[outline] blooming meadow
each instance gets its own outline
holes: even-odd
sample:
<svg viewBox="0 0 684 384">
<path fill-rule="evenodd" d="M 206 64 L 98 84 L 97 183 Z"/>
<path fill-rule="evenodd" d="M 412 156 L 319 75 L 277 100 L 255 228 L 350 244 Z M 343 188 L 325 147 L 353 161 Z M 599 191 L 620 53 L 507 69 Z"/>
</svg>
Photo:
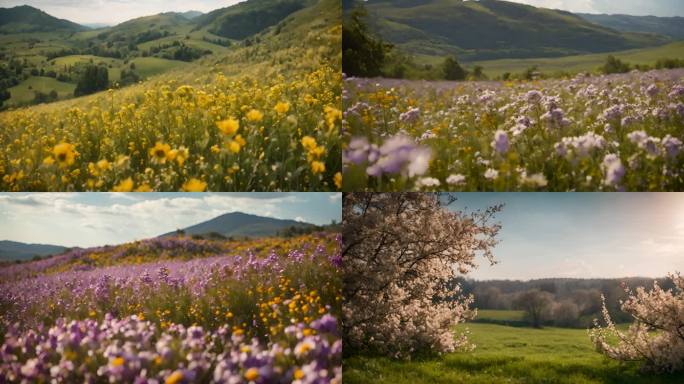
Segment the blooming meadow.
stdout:
<svg viewBox="0 0 684 384">
<path fill-rule="evenodd" d="M 341 383 L 342 342 L 338 330 L 341 284 L 338 278 L 340 259 L 339 237 L 329 234 L 317 234 L 282 240 L 286 246 L 274 246 L 278 239 L 251 240 L 250 247 L 231 247 L 223 242 L 177 238 L 155 239 L 113 247 L 73 250 L 58 257 L 1 268 L 0 322 L 2 329 L 0 356 L 0 376 L 7 382 L 94 382 L 177 383 L 199 382 L 228 383 Z M 158 261 L 149 262 L 146 255 L 153 255 Z M 108 259 L 107 266 L 100 266 L 101 259 Z"/>
<path fill-rule="evenodd" d="M 340 95 L 341 91 L 339 3 L 323 0 L 306 11 L 317 16 L 309 17 L 305 13 L 281 31 L 264 36 L 259 44 L 235 48 L 224 56 L 211 56 L 181 71 L 172 72 L 137 85 L 72 100 L 0 113 L 0 191 L 207 191 L 338 190 L 341 186 L 341 150 L 339 134 L 341 125 Z"/>
<path fill-rule="evenodd" d="M 543 190 L 560 191 L 668 191 L 684 189 L 684 70 L 677 69 L 592 77 L 579 75 L 571 79 L 522 82 L 433 82 L 346 78 L 343 94 L 343 135 L 345 142 L 343 153 L 344 190 L 400 190 L 527 191 Z"/>
</svg>

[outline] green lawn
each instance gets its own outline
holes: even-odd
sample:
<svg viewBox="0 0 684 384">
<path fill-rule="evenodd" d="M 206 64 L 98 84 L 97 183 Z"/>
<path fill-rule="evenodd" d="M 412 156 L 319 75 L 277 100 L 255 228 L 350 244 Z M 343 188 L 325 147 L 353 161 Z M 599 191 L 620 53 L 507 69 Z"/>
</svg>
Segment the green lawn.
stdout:
<svg viewBox="0 0 684 384">
<path fill-rule="evenodd" d="M 181 61 L 173 60 L 169 60 L 161 58 L 151 57 L 146 57 L 142 58 L 136 58 L 131 61 L 135 64 L 135 71 L 143 78 L 150 77 L 173 69 L 187 66 L 191 64 Z"/>
<path fill-rule="evenodd" d="M 488 310 L 478 309 L 477 312 L 476 320 L 486 320 L 509 321 L 523 321 L 524 319 L 525 312 L 521 310 L 494 310 L 486 309 Z"/>
<path fill-rule="evenodd" d="M 75 85 L 70 83 L 62 82 L 50 77 L 33 76 L 9 89 L 11 96 L 8 104 L 15 104 L 31 101 L 35 96 L 34 91 L 39 91 L 44 93 L 48 93 L 53 90 L 57 91 L 59 98 L 65 98 L 73 96 Z"/>
<path fill-rule="evenodd" d="M 606 358 L 594 351 L 586 330 L 554 328 L 534 329 L 488 324 L 471 324 L 466 327 L 471 331 L 470 338 L 477 348 L 472 352 L 454 353 L 408 361 L 401 361 L 375 356 L 353 356 L 344 359 L 344 384 L 355 383 L 408 384 L 421 383 L 463 383 L 484 384 L 499 383 L 522 384 L 596 384 L 600 383 L 621 384 L 642 384 L 684 383 L 684 375 L 670 375 L 658 376 L 640 373 L 636 364 L 620 364 Z"/>
<path fill-rule="evenodd" d="M 585 71 L 594 71 L 604 63 L 607 56 L 611 54 L 618 58 L 631 64 L 652 65 L 660 58 L 684 58 L 684 41 L 682 41 L 657 47 L 616 52 L 570 56 L 555 58 L 509 59 L 494 60 L 465 63 L 466 67 L 471 68 L 475 65 L 483 66 L 485 74 L 491 77 L 500 75 L 506 72 L 519 73 L 534 65 L 538 66 L 540 71 L 544 73 L 552 73 L 562 71 L 573 73 Z"/>
</svg>

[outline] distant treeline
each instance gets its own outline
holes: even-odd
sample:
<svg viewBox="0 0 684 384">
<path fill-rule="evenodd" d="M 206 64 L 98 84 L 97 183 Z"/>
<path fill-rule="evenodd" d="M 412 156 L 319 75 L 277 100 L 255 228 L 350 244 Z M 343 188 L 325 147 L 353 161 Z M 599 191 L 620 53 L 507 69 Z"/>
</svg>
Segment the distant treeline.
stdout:
<svg viewBox="0 0 684 384">
<path fill-rule="evenodd" d="M 554 325 L 564 327 L 586 328 L 591 326 L 594 318 L 601 318 L 602 301 L 601 296 L 605 297 L 606 306 L 615 322 L 630 322 L 632 319 L 630 315 L 621 311 L 619 301 L 627 297 L 622 284 L 633 289 L 642 286 L 648 288 L 653 286 L 654 279 L 642 278 L 612 279 L 578 279 L 556 278 L 525 281 L 509 280 L 478 281 L 459 278 L 453 283 L 460 283 L 464 294 L 473 294 L 475 299 L 473 306 L 479 309 L 489 309 L 508 310 L 517 309 L 526 311 L 525 321 L 531 326 Z M 674 288 L 672 281 L 661 277 L 657 283 L 665 289 Z"/>
</svg>

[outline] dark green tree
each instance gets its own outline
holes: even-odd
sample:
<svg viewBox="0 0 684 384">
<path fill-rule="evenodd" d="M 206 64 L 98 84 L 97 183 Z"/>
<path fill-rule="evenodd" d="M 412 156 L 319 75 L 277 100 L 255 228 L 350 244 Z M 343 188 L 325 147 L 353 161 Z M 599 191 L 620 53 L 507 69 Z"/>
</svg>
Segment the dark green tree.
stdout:
<svg viewBox="0 0 684 384">
<path fill-rule="evenodd" d="M 442 69 L 443 75 L 446 80 L 464 80 L 467 75 L 466 71 L 464 70 L 453 56 L 447 56 L 442 65 Z"/>
<path fill-rule="evenodd" d="M 387 52 L 391 47 L 383 42 L 382 40 L 371 35 L 364 20 L 367 15 L 366 10 L 360 6 L 352 10 L 349 17 L 344 20 L 343 25 L 342 45 L 343 55 L 343 72 L 350 76 L 355 76 L 372 77 L 381 75 Z"/>
<path fill-rule="evenodd" d="M 618 73 L 624 73 L 629 72 L 630 68 L 629 64 L 623 62 L 619 59 L 613 56 L 614 55 L 609 55 L 606 60 L 602 68 L 603 73 L 607 74 Z"/>
<path fill-rule="evenodd" d="M 108 88 L 109 83 L 108 76 L 108 69 L 103 66 L 98 66 L 93 64 L 89 64 L 85 68 L 81 76 L 74 92 L 74 96 L 79 96 L 91 94 Z"/>
</svg>

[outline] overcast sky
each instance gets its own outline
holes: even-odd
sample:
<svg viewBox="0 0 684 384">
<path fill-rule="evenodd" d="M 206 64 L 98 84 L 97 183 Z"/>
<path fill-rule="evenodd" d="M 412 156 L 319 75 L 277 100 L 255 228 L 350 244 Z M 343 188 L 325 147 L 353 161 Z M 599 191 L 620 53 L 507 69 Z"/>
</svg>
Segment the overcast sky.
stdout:
<svg viewBox="0 0 684 384">
<path fill-rule="evenodd" d="M 505 207 L 498 217 L 503 227 L 500 233 L 500 244 L 495 247 L 495 254 L 500 264 L 491 267 L 483 258 L 479 260 L 480 267 L 470 277 L 481 279 L 524 279 L 548 277 L 573 277 L 577 278 L 642 276 L 647 277 L 664 276 L 667 272 L 684 271 L 684 193 L 460 193 L 455 208 L 483 208 L 496 203 L 504 203 Z"/>
<path fill-rule="evenodd" d="M 11 240 L 23 242 L 85 247 L 119 243 L 151 237 L 199 223 L 228 212 L 239 211 L 264 216 L 302 221 L 317 224 L 328 224 L 333 220 L 340 221 L 341 211 L 341 193 L 102 193 L 0 193 L 0 240 Z"/>
<path fill-rule="evenodd" d="M 240 0 L 0 0 L 0 7 L 11 7 L 21 5 L 29 5 L 42 10 L 53 16 L 82 24 L 99 23 L 114 25 L 134 18 L 172 11 L 182 12 L 192 10 L 200 11 L 205 13 L 219 8 L 223 8 L 240 2 Z"/>
<path fill-rule="evenodd" d="M 540 7 L 555 9 L 560 9 L 572 12 L 587 13 L 625 14 L 634 15 L 677 16 L 684 16 L 684 0 L 507 0 L 515 2 L 527 4 Z"/>
</svg>

